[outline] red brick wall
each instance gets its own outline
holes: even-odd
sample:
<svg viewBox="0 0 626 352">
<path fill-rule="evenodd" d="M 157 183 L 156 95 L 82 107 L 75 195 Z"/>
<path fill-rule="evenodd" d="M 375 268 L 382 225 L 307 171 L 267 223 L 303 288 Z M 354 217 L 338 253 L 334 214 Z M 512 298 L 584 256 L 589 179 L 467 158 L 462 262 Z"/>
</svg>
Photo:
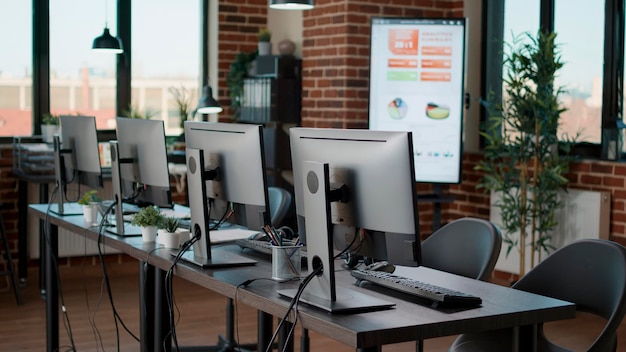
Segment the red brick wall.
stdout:
<svg viewBox="0 0 626 352">
<path fill-rule="evenodd" d="M 232 115 L 227 82 L 227 78 L 230 66 L 238 52 L 251 52 L 257 50 L 258 34 L 260 28 L 267 27 L 268 0 L 219 0 L 219 20 L 218 41 L 219 45 L 218 66 L 218 70 L 219 88 L 216 94 L 218 100 L 225 109 L 225 111 L 219 115 L 221 120 L 229 120 Z"/>
<path fill-rule="evenodd" d="M 405 17 L 461 17 L 463 13 L 463 1 L 429 0 L 382 1 L 378 0 L 316 0 L 314 9 L 303 12 L 303 45 L 302 54 L 303 60 L 302 125 L 317 127 L 360 128 L 367 127 L 368 108 L 369 48 L 370 18 L 374 16 Z"/>
</svg>

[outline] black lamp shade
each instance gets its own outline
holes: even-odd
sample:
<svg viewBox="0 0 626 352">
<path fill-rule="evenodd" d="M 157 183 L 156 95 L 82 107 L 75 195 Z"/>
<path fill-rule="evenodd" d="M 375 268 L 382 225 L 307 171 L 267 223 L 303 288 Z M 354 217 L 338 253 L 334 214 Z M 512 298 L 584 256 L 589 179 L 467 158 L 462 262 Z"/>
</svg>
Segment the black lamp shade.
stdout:
<svg viewBox="0 0 626 352">
<path fill-rule="evenodd" d="M 223 111 L 223 109 L 219 103 L 213 98 L 212 93 L 212 89 L 209 85 L 203 87 L 203 94 L 199 102 L 196 112 L 202 114 L 206 114 L 219 113 Z"/>
<path fill-rule="evenodd" d="M 123 47 L 120 39 L 116 37 L 111 36 L 109 29 L 105 27 L 104 29 L 104 33 L 100 36 L 94 39 L 92 46 L 93 50 L 103 51 L 115 53 L 123 53 Z"/>
<path fill-rule="evenodd" d="M 270 0 L 270 8 L 274 9 L 285 10 L 306 10 L 314 8 L 313 0 Z"/>
</svg>

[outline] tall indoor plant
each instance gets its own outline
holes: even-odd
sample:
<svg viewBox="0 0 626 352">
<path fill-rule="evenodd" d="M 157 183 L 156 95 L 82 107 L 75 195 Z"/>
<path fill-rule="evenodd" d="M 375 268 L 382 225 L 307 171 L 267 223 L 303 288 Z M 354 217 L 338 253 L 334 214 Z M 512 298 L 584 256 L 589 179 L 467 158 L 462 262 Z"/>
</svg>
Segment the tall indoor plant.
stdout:
<svg viewBox="0 0 626 352">
<path fill-rule="evenodd" d="M 566 186 L 569 161 L 568 153 L 569 143 L 560 142 L 557 133 L 560 115 L 565 109 L 560 105 L 559 97 L 563 90 L 555 84 L 556 73 L 563 66 L 555 40 L 557 34 L 540 31 L 536 36 L 527 33 L 513 41 L 504 57 L 504 95 L 501 103 L 487 104 L 490 115 L 482 135 L 486 142 L 483 159 L 475 168 L 485 173 L 478 187 L 495 192 L 500 198 L 494 203 L 501 213 L 504 241 L 508 246 L 507 256 L 514 247 L 520 251 L 519 275 L 524 276 L 526 267 L 526 249 L 530 249 L 531 269 L 534 265 L 535 253 L 548 252 L 551 248 L 549 242 L 551 232 L 557 224 L 555 212 L 561 205 L 558 193 Z"/>
</svg>

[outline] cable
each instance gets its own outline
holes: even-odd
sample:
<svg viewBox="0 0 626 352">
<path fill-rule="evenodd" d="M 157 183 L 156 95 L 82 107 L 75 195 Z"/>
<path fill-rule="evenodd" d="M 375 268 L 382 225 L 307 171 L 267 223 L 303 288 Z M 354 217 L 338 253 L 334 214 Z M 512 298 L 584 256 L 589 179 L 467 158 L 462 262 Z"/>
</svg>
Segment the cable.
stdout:
<svg viewBox="0 0 626 352">
<path fill-rule="evenodd" d="M 139 338 L 129 330 L 118 313 L 115 306 L 113 298 L 111 286 L 102 250 L 102 243 L 104 238 L 103 233 L 103 226 L 100 226 L 98 233 L 98 242 L 97 240 L 98 255 L 103 273 L 103 277 L 110 304 L 112 309 L 113 316 L 115 324 L 116 335 L 117 349 L 119 352 L 120 348 L 119 329 L 118 320 L 126 332 L 130 335 L 138 342 L 140 342 Z M 100 224 L 104 224 L 106 218 L 116 204 L 115 200 L 107 209 Z"/>
<path fill-rule="evenodd" d="M 316 276 L 322 272 L 323 268 L 324 267 L 320 266 L 314 270 L 306 276 L 304 280 L 300 284 L 296 293 L 292 299 L 285 314 L 281 319 L 274 332 L 270 340 L 266 349 L 266 352 L 268 352 L 271 350 L 273 343 L 277 336 L 280 329 L 284 323 L 288 318 L 294 306 L 296 305 L 309 282 Z M 294 316 L 294 321 L 296 318 Z"/>
</svg>

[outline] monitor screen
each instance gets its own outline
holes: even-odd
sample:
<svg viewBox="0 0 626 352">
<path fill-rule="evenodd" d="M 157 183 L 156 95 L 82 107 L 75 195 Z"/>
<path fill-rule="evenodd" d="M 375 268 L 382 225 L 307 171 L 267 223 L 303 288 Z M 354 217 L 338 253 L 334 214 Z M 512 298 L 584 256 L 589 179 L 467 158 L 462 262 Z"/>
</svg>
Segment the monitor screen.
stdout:
<svg viewBox="0 0 626 352">
<path fill-rule="evenodd" d="M 412 148 L 412 137 L 410 132 L 392 132 L 365 130 L 298 128 L 290 128 L 290 135 L 296 208 L 299 236 L 305 242 L 312 240 L 309 234 L 305 233 L 307 210 L 304 205 L 303 194 L 305 179 L 303 172 L 304 162 L 328 163 L 329 167 L 329 181 L 336 200 L 331 202 L 331 219 L 333 226 L 333 239 L 336 243 L 335 248 L 341 250 L 351 243 L 356 250 L 356 254 L 378 260 L 386 260 L 394 264 L 415 266 L 419 264 L 421 258 Z M 361 233 L 356 241 L 352 242 L 357 233 Z"/>
<path fill-rule="evenodd" d="M 95 120 L 95 116 L 61 116 L 60 118 L 62 151 L 66 175 L 66 182 L 74 181 L 92 188 L 99 188 L 103 187 L 102 174 L 99 155 L 98 141 Z"/>
<path fill-rule="evenodd" d="M 83 194 L 79 185 L 85 185 L 91 188 L 103 188 L 102 172 L 99 159 L 98 141 L 95 120 L 95 116 L 60 116 L 61 135 L 54 136 L 55 182 L 58 192 L 55 203 L 49 207 L 52 212 L 62 215 L 75 215 L 82 214 L 82 206 L 76 203 L 77 198 L 72 200 L 67 199 L 68 184 L 79 184 L 78 194 Z"/>
<path fill-rule="evenodd" d="M 160 120 L 136 119 L 119 117 L 116 119 L 117 125 L 117 138 L 120 163 L 120 173 L 122 190 L 124 202 L 134 203 L 140 206 L 155 205 L 164 208 L 173 208 L 170 186 L 170 179 L 167 156 L 164 127 L 164 122 Z"/>
<path fill-rule="evenodd" d="M 228 209 L 235 211 L 230 221 L 254 230 L 271 223 L 269 211 L 266 170 L 264 155 L 262 126 L 250 124 L 198 122 L 186 121 L 184 125 L 188 174 L 189 202 L 192 220 L 192 232 L 199 232 L 200 238 L 194 245 L 193 254 L 196 258 L 215 259 L 210 247 L 210 236 L 211 220 L 221 220 Z"/>
<path fill-rule="evenodd" d="M 461 183 L 462 145 L 462 131 L 464 108 L 465 32 L 466 20 L 462 18 L 440 19 L 416 18 L 371 18 L 369 101 L 369 128 L 373 130 L 387 130 L 412 131 L 414 140 L 415 177 L 417 182 L 456 184 Z"/>
</svg>

